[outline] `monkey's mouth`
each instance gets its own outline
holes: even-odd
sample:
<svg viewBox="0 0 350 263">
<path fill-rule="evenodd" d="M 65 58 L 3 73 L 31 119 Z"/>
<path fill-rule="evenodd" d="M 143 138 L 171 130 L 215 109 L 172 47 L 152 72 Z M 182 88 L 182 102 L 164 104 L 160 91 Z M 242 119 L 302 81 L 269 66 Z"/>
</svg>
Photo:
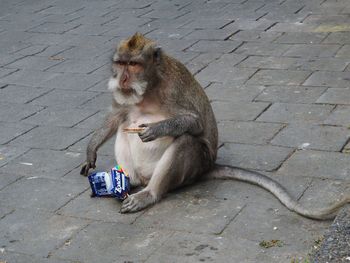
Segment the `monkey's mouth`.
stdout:
<svg viewBox="0 0 350 263">
<path fill-rule="evenodd" d="M 125 95 L 129 96 L 135 93 L 135 92 L 132 88 L 128 87 L 124 87 L 126 88 L 122 88 L 120 89 L 122 94 Z"/>
</svg>

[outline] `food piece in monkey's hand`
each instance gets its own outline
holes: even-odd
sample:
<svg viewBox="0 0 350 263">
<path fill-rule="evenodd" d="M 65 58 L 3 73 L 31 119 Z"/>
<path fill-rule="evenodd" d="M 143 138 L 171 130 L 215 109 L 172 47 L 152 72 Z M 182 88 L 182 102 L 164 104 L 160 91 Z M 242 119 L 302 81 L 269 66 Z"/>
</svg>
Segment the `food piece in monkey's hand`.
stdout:
<svg viewBox="0 0 350 263">
<path fill-rule="evenodd" d="M 145 128 L 144 127 L 140 127 L 138 128 L 125 128 L 124 127 L 123 132 L 130 133 L 138 133 L 142 132 Z"/>
<path fill-rule="evenodd" d="M 88 176 L 88 177 L 92 191 L 92 197 L 103 197 L 112 196 L 118 199 L 123 200 L 127 197 L 130 190 L 130 184 L 128 176 L 118 164 L 117 166 L 113 167 L 110 172 L 100 172 L 94 173 Z"/>
</svg>

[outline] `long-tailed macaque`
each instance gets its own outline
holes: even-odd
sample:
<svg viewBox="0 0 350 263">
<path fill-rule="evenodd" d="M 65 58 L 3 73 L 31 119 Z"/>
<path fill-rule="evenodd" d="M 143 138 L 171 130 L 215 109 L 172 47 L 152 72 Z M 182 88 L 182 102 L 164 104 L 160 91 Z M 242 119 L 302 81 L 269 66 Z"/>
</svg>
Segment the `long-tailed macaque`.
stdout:
<svg viewBox="0 0 350 263">
<path fill-rule="evenodd" d="M 95 168 L 98 148 L 116 133 L 115 150 L 116 160 L 130 176 L 130 182 L 132 186 L 145 186 L 142 190 L 129 196 L 122 203 L 121 212 L 125 213 L 138 211 L 157 202 L 169 191 L 203 178 L 233 179 L 247 182 L 258 185 L 271 192 L 289 209 L 303 216 L 316 219 L 322 219 L 331 218 L 337 209 L 350 201 L 349 195 L 331 207 L 321 210 L 308 210 L 295 201 L 280 184 L 264 175 L 238 168 L 215 165 L 217 153 L 218 141 L 217 124 L 208 98 L 200 85 L 182 63 L 164 53 L 162 49 L 153 41 L 146 38 L 140 33 L 136 34 L 120 43 L 113 57 L 112 69 L 114 74 L 109 81 L 108 86 L 113 95 L 112 107 L 102 127 L 95 131 L 87 147 L 87 159 L 81 170 L 81 174 L 87 175 L 90 168 Z M 143 128 L 138 134 L 124 132 L 125 128 Z"/>
</svg>

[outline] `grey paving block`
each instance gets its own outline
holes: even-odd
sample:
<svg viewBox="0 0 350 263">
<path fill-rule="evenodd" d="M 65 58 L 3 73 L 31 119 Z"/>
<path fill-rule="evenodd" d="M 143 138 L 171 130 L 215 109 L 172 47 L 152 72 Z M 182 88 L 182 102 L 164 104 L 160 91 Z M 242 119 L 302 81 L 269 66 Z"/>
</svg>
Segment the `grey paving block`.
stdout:
<svg viewBox="0 0 350 263">
<path fill-rule="evenodd" d="M 176 262 L 184 262 L 188 263 L 193 262 L 224 262 L 228 261 L 237 262 L 254 262 L 255 258 L 259 256 L 259 250 L 256 250 L 257 246 L 256 242 L 249 241 L 245 239 L 239 239 L 231 237 L 224 237 L 221 235 L 216 235 L 198 234 L 177 232 L 172 236 L 170 240 L 166 243 L 148 258 L 147 263 L 156 262 L 162 262 L 164 261 L 173 263 Z M 264 254 L 261 250 L 260 254 Z"/>
<path fill-rule="evenodd" d="M 348 106 L 337 106 L 335 110 L 333 111 L 332 112 L 327 119 L 325 119 L 324 123 L 327 124 L 334 125 L 338 125 L 348 127 L 350 127 L 350 107 Z"/>
<path fill-rule="evenodd" d="M 32 149 L 24 154 L 24 149 L 20 154 L 18 148 L 7 149 L 5 148 L 5 158 L 12 149 L 12 153 L 17 149 L 16 157 L 14 153 L 8 157 L 8 163 L 0 168 L 0 171 L 4 173 L 9 173 L 21 175 L 29 177 L 36 176 L 40 177 L 57 178 L 61 177 L 65 174 L 71 171 L 75 168 L 80 166 L 81 163 L 85 160 L 85 156 L 79 153 L 68 151 L 56 151 L 45 149 Z M 1 149 L 1 152 L 3 155 L 4 149 Z M 18 157 L 18 155 L 22 155 Z"/>
<path fill-rule="evenodd" d="M 3 202 L 8 206 L 18 210 L 23 209 L 32 209 L 35 211 L 43 210 L 53 212 L 61 207 L 87 189 L 87 186 L 80 184 L 71 184 L 67 189 L 68 182 L 60 180 L 54 180 L 47 178 L 43 178 L 39 176 L 33 176 L 20 179 L 0 191 L 0 195 Z"/>
<path fill-rule="evenodd" d="M 289 68 L 297 62 L 296 58 L 283 57 L 279 57 L 253 56 L 249 56 L 249 57 L 237 65 L 238 67 L 249 68 L 270 69 L 287 69 Z"/>
<path fill-rule="evenodd" d="M 79 261 L 87 263 L 101 260 L 104 262 L 113 262 L 117 259 L 122 262 L 127 261 L 139 262 L 145 260 L 166 241 L 170 238 L 172 233 L 170 231 L 153 229 L 139 229 L 129 225 L 114 223 L 97 222 L 91 224 L 86 228 L 80 232 L 70 241 L 69 245 L 61 247 L 61 248 L 53 253 L 54 256 L 65 259 L 69 259 L 75 261 Z M 98 242 L 96 242 L 96 238 L 98 235 Z M 104 253 L 99 253 L 104 250 Z"/>
<path fill-rule="evenodd" d="M 301 150 L 293 154 L 283 165 L 278 171 L 278 174 L 285 175 L 283 176 L 298 177 L 296 176 L 336 179 L 348 179 L 350 173 L 348 164 L 350 159 L 350 155 L 334 152 L 317 151 L 305 150 Z"/>
<path fill-rule="evenodd" d="M 344 195 L 348 194 L 348 191 L 350 184 L 349 180 L 326 180 L 326 181 L 322 179 L 314 178 L 311 184 L 307 189 L 301 199 L 300 202 L 306 206 L 321 209 L 329 206 L 340 200 Z"/>
<path fill-rule="evenodd" d="M 348 33 L 349 32 L 332 32 L 324 39 L 323 43 L 332 44 L 350 44 L 350 37 Z"/>
<path fill-rule="evenodd" d="M 151 228 L 182 231 L 196 233 L 203 233 L 220 234 L 229 222 L 233 219 L 245 203 L 239 200 L 235 201 L 221 201 L 207 194 L 204 194 L 199 191 L 193 191 L 191 186 L 190 187 L 170 195 L 148 210 L 139 218 L 135 221 L 134 226 L 138 228 Z"/>
<path fill-rule="evenodd" d="M 247 42 L 249 43 L 245 43 L 236 50 L 235 51 L 236 54 L 252 55 L 271 56 L 280 56 L 288 50 L 291 46 L 292 45 L 284 44 L 265 43 L 261 43 Z M 233 37 L 230 39 L 234 39 L 234 35 Z"/>
<path fill-rule="evenodd" d="M 49 72 L 36 71 L 28 70 L 20 70 L 18 71 L 13 73 L 1 79 L 1 81 L 4 83 L 21 85 L 28 86 L 39 87 L 42 83 L 51 79 L 59 75 L 60 74 Z"/>
<path fill-rule="evenodd" d="M 6 251 L 33 254 L 39 257 L 47 257 L 51 251 L 61 246 L 69 239 L 88 224 L 88 222 L 82 219 L 69 218 L 38 210 L 34 213 L 29 209 L 20 209 L 0 220 L 1 238 L 1 247 L 5 248 Z"/>
<path fill-rule="evenodd" d="M 337 52 L 336 57 L 343 58 L 350 58 L 350 45 L 345 45 Z"/>
<path fill-rule="evenodd" d="M 263 31 L 253 30 L 243 30 L 238 32 L 229 38 L 232 40 L 242 41 L 249 42 L 271 42 L 275 40 L 278 37 L 282 35 L 282 33 L 278 32 Z"/>
<path fill-rule="evenodd" d="M 70 109 L 56 108 L 50 107 L 43 110 L 24 120 L 23 122 L 29 124 L 36 125 L 55 126 L 66 127 L 70 127 L 74 126 L 80 122 L 95 114 L 97 112 L 94 110 L 84 109 L 73 109 L 75 110 Z"/>
<path fill-rule="evenodd" d="M 28 32 L 41 33 L 52 33 L 61 34 L 65 32 L 67 32 L 79 26 L 80 26 L 80 24 L 73 21 L 74 22 L 68 23 L 59 23 L 45 22 L 42 24 L 38 26 L 32 28 L 28 30 Z"/>
<path fill-rule="evenodd" d="M 43 109 L 43 107 L 34 105 L 22 104 L 16 104 L 8 102 L 2 102 L 0 105 L 0 121 L 9 122 L 16 122 L 29 116 Z"/>
<path fill-rule="evenodd" d="M 280 22 L 276 24 L 276 25 L 269 29 L 269 31 L 284 32 L 315 32 L 318 26 L 318 24 L 310 23 L 309 24 L 298 22 Z"/>
<path fill-rule="evenodd" d="M 266 70 L 262 69 L 264 70 L 259 70 L 254 76 L 247 81 L 247 84 L 264 85 L 298 85 L 302 84 L 311 73 L 311 72 L 307 71 L 303 71 L 283 70 Z M 307 85 L 306 82 L 305 85 Z"/>
<path fill-rule="evenodd" d="M 25 86 L 13 85 L 9 85 L 4 88 L 0 90 L 0 101 L 5 102 L 9 102 L 23 104 L 27 103 L 36 98 L 39 97 L 44 94 L 49 92 L 51 90 L 48 88 L 37 88 Z"/>
<path fill-rule="evenodd" d="M 103 77 L 97 74 L 81 74 L 77 73 L 73 74 L 68 73 L 64 73 L 42 83 L 41 86 L 58 89 L 79 90 L 86 90 L 91 87 L 103 80 Z M 107 91 L 107 84 L 105 88 Z"/>
<path fill-rule="evenodd" d="M 3 254 L 2 252 L 1 259 L 6 261 L 8 262 L 21 263 L 19 262 L 34 263 L 46 263 L 50 262 L 55 263 L 68 263 L 69 261 L 58 259 L 56 258 L 54 259 L 50 257 L 50 258 L 34 256 L 30 254 L 24 254 L 20 252 L 17 253 L 13 252 L 9 252 L 5 250 Z"/>
<path fill-rule="evenodd" d="M 107 111 L 100 111 L 95 114 L 78 123 L 75 127 L 85 129 L 90 129 L 94 130 L 101 126 L 102 126 L 104 120 L 107 114 Z"/>
<path fill-rule="evenodd" d="M 23 147 L 15 147 L 7 145 L 3 145 L 5 146 L 0 146 L 0 167 L 4 165 L 10 161 L 14 159 L 28 151 L 30 149 Z"/>
<path fill-rule="evenodd" d="M 305 149 L 311 149 L 329 151 L 340 151 L 343 147 L 350 137 L 350 129 L 343 127 L 321 126 L 314 125 L 292 124 L 287 127 L 280 132 L 271 142 L 271 143 L 275 145 L 291 147 Z"/>
<path fill-rule="evenodd" d="M 56 107 L 67 108 L 71 108 L 76 107 L 90 100 L 96 96 L 98 95 L 98 93 L 85 91 L 81 91 L 63 90 L 56 89 L 30 102 L 31 105 L 36 105 Z"/>
<path fill-rule="evenodd" d="M 295 44 L 283 54 L 283 56 L 298 57 L 330 57 L 334 56 L 337 51 L 339 50 L 340 46 L 341 45 L 331 44 L 333 45 L 327 44 L 329 45 L 323 44 Z"/>
<path fill-rule="evenodd" d="M 329 88 L 316 102 L 318 103 L 335 104 L 350 104 L 350 88 Z"/>
<path fill-rule="evenodd" d="M 223 19 L 212 17 L 209 17 L 205 18 L 199 18 L 181 27 L 183 27 L 183 28 L 202 29 L 221 29 L 227 25 L 233 22 L 233 19 Z"/>
<path fill-rule="evenodd" d="M 86 136 L 92 131 L 88 130 L 73 128 L 61 127 L 47 126 L 40 126 L 19 137 L 12 141 L 11 140 L 11 145 L 24 146 L 32 148 L 46 149 L 49 148 L 49 149 L 62 150 L 67 148 Z"/>
<path fill-rule="evenodd" d="M 74 199 L 68 203 L 57 212 L 60 214 L 66 216 L 70 216 L 94 220 L 98 220 L 106 222 L 111 222 L 127 224 L 132 224 L 144 211 L 136 213 L 128 214 L 122 214 L 119 212 L 121 207 L 121 202 L 115 198 L 92 198 L 90 189 L 89 189 L 81 195 Z M 74 175 L 81 180 L 89 181 L 86 177 L 83 177 L 78 173 Z M 90 188 L 90 185 L 87 186 Z"/>
<path fill-rule="evenodd" d="M 77 46 L 79 47 L 74 47 L 70 49 L 64 51 L 57 54 L 58 57 L 61 57 L 65 59 L 88 59 L 97 58 L 107 52 L 110 53 L 107 55 L 112 55 L 112 50 L 107 50 L 92 46 L 93 47 L 83 47 Z"/>
<path fill-rule="evenodd" d="M 98 149 L 98 155 L 114 155 L 114 149 L 115 137 L 110 138 L 105 144 Z M 77 152 L 85 154 L 88 143 L 92 135 L 89 135 L 89 136 L 81 140 L 69 147 L 69 150 L 75 152 Z M 95 126 L 91 126 L 90 129 L 96 129 L 100 127 L 96 124 Z"/>
<path fill-rule="evenodd" d="M 300 59 L 290 66 L 289 69 L 303 70 L 322 71 L 344 71 L 344 70 L 348 64 L 349 65 L 350 63 L 348 59 L 336 58 L 329 58 L 331 57 L 326 58 L 314 57 L 315 58 L 304 59 Z"/>
<path fill-rule="evenodd" d="M 266 87 L 260 95 L 255 98 L 255 101 L 273 102 L 294 103 L 313 103 L 323 94 L 327 87 L 318 87 L 296 86 L 286 86 L 280 85 L 282 86 L 270 86 Z"/>
<path fill-rule="evenodd" d="M 217 121 L 226 120 L 243 120 L 241 121 L 255 120 L 269 105 L 268 103 L 256 102 L 257 103 L 239 102 L 234 103 L 223 101 L 215 101 L 211 103 Z"/>
<path fill-rule="evenodd" d="M 347 72 L 328 72 L 324 71 L 322 72 L 314 72 L 303 84 L 303 85 L 310 86 L 327 86 L 336 88 L 345 87 L 349 87 L 350 83 L 350 80 Z"/>
<path fill-rule="evenodd" d="M 0 190 L 1 190 L 7 186 L 15 182 L 21 178 L 23 176 L 21 176 L 17 174 L 4 173 L 0 173 L 0 179 L 1 177 L 0 184 Z M 5 213 L 0 213 L 1 218 L 2 218 Z M 8 207 L 10 206 L 6 204 L 7 208 Z"/>
<path fill-rule="evenodd" d="M 286 32 L 286 33 L 277 38 L 274 42 L 278 43 L 291 44 L 316 44 L 320 43 L 327 37 L 327 33 L 323 33 L 305 32 Z M 322 42 L 325 43 L 326 41 Z"/>
<path fill-rule="evenodd" d="M 223 29 L 214 29 L 216 30 L 210 29 L 206 29 L 190 30 L 192 31 L 183 38 L 187 39 L 208 40 L 225 40 L 227 39 L 237 31 L 239 30 L 224 29 L 226 28 Z"/>
<path fill-rule="evenodd" d="M 7 65 L 7 67 L 12 68 L 19 69 L 23 69 L 38 70 L 43 71 L 49 68 L 58 64 L 62 63 L 62 61 L 58 60 L 54 60 L 47 57 L 43 57 L 29 56 L 30 57 L 25 57 L 12 63 Z"/>
<path fill-rule="evenodd" d="M 220 164 L 224 164 L 249 169 L 268 171 L 272 171 L 278 168 L 288 157 L 292 153 L 292 149 L 288 148 L 268 145 L 260 146 L 262 145 L 235 144 L 236 143 L 225 143 L 224 146 L 219 149 L 218 154 L 218 158 L 217 162 Z"/>
<path fill-rule="evenodd" d="M 109 62 L 109 61 L 105 60 L 95 59 L 67 59 L 61 63 L 49 69 L 50 72 L 65 73 L 91 73 Z"/>
<path fill-rule="evenodd" d="M 6 68 L 0 68 L 0 78 L 4 77 L 11 74 L 12 73 L 16 71 L 16 69 Z M 1 59 L 0 61 L 2 61 Z"/>
<path fill-rule="evenodd" d="M 274 136 L 284 125 L 279 124 L 254 122 L 245 122 L 237 121 L 239 122 L 229 121 L 223 121 L 218 123 L 219 136 L 219 140 L 223 142 L 248 143 L 246 144 L 267 144 Z"/>
<path fill-rule="evenodd" d="M 200 41 L 196 43 L 192 46 L 188 48 L 189 51 L 198 52 L 205 52 L 207 53 L 214 52 L 229 53 L 236 49 L 236 48 L 242 44 L 241 42 L 235 41 L 225 41 L 205 40 L 200 40 Z"/>
<path fill-rule="evenodd" d="M 113 97 L 110 91 L 103 93 L 96 96 L 90 100 L 86 101 L 80 105 L 84 109 L 103 110 L 108 110 L 113 100 Z"/>
<path fill-rule="evenodd" d="M 316 105 L 302 104 L 280 103 L 275 103 L 256 120 L 261 121 L 274 122 L 291 123 L 295 122 L 316 123 L 320 123 L 328 117 L 334 106 L 328 105 Z"/>
<path fill-rule="evenodd" d="M 192 74 L 196 74 L 207 66 L 212 62 L 217 59 L 223 54 L 219 53 L 204 53 L 202 54 L 201 54 L 190 61 L 186 63 L 186 67 L 189 69 Z"/>
<path fill-rule="evenodd" d="M 0 123 L 1 128 L 0 133 L 0 144 L 5 144 L 10 141 L 19 136 L 27 132 L 35 127 L 36 126 L 23 124 L 17 123 Z"/>
<path fill-rule="evenodd" d="M 223 101 L 240 102 L 246 101 L 249 102 L 254 101 L 252 100 L 263 91 L 265 87 L 261 86 L 244 86 L 232 87 L 218 83 L 214 83 L 205 89 L 205 91 L 207 95 L 211 101 Z"/>
<path fill-rule="evenodd" d="M 4 66 L 15 61 L 16 60 L 21 58 L 22 56 L 18 54 L 13 54 L 1 53 L 0 60 L 0 66 Z M 2 68 L 0 71 L 1 72 L 0 75 L 1 77 L 8 74 L 8 72 L 11 73 L 16 71 L 16 69 L 8 69 Z"/>
<path fill-rule="evenodd" d="M 196 79 L 198 79 L 200 83 L 205 82 L 216 82 L 233 85 L 238 85 L 242 84 L 248 80 L 256 71 L 256 69 L 247 69 L 228 67 L 221 71 L 217 71 L 217 67 L 209 65 L 207 68 L 203 69 L 200 73 L 196 75 Z M 258 85 L 261 83 L 257 84 Z"/>
</svg>

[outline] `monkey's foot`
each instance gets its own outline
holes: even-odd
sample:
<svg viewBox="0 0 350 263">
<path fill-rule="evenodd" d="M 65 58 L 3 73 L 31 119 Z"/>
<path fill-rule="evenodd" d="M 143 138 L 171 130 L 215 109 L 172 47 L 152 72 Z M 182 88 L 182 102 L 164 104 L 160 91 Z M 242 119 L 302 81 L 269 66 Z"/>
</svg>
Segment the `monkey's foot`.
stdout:
<svg viewBox="0 0 350 263">
<path fill-rule="evenodd" d="M 123 213 L 127 213 L 136 212 L 145 208 L 155 203 L 157 201 L 156 200 L 148 190 L 143 190 L 141 191 L 136 193 L 129 196 L 123 201 L 122 206 L 120 212 Z"/>
</svg>

